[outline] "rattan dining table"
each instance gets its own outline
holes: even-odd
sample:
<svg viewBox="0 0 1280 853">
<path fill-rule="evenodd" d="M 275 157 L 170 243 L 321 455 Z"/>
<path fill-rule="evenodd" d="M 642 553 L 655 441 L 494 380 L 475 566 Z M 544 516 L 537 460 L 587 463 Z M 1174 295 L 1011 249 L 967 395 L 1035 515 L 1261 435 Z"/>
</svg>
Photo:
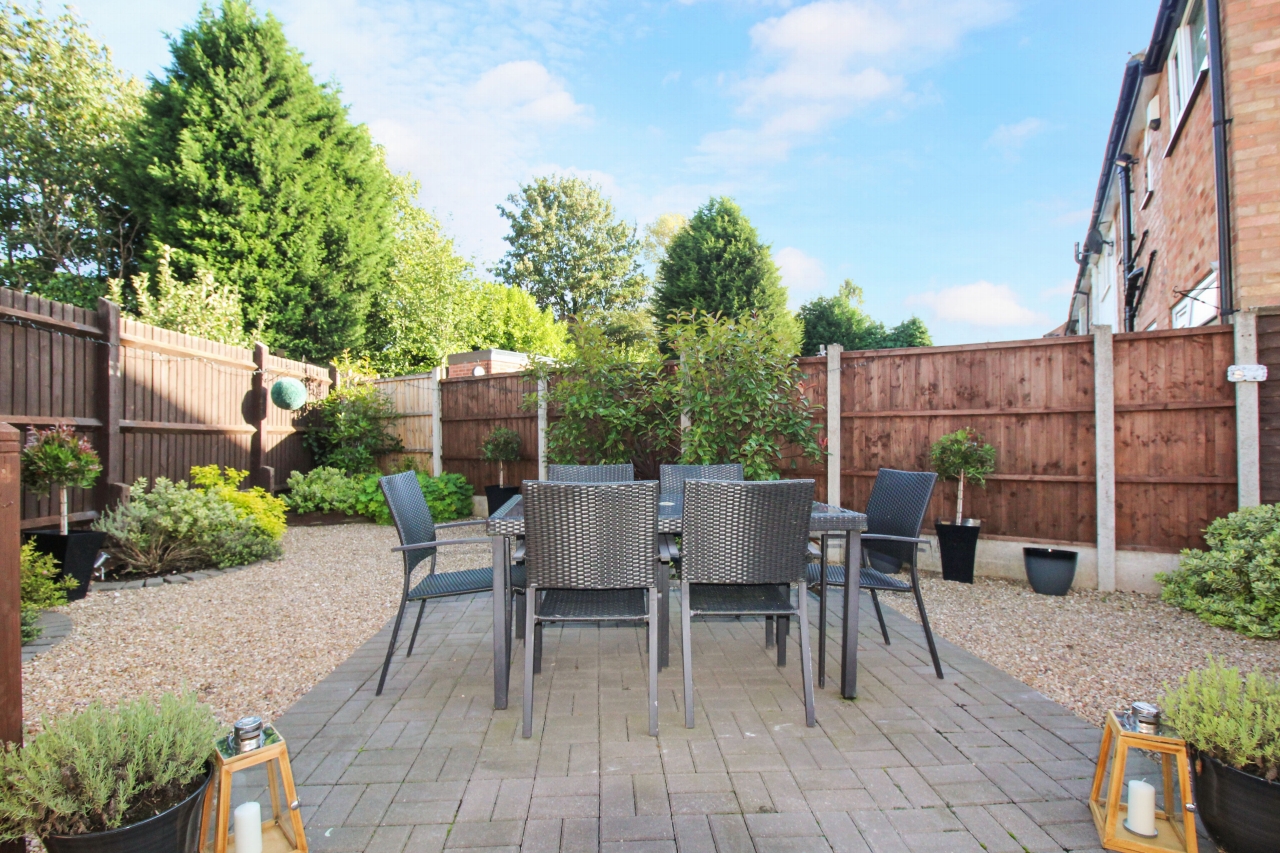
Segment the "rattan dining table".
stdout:
<svg viewBox="0 0 1280 853">
<path fill-rule="evenodd" d="M 488 518 L 486 530 L 491 539 L 493 560 L 494 656 L 494 709 L 507 709 L 512 649 L 512 600 L 511 567 L 517 540 L 526 534 L 522 496 L 516 495 Z M 856 698 L 859 574 L 856 569 L 861 563 L 861 534 L 868 528 L 865 514 L 814 501 L 810 518 L 810 531 L 822 538 L 821 559 L 826 560 L 827 538 L 832 535 L 847 536 L 847 545 L 844 549 L 845 577 L 849 580 L 843 587 L 844 616 L 841 633 L 841 696 L 850 699 Z M 659 499 L 658 532 L 670 536 L 681 535 L 683 515 L 682 495 L 661 495 Z M 670 593 L 665 570 L 659 576 L 661 636 L 663 665 L 668 654 Z M 821 642 L 825 642 L 825 625 L 819 625 Z"/>
</svg>

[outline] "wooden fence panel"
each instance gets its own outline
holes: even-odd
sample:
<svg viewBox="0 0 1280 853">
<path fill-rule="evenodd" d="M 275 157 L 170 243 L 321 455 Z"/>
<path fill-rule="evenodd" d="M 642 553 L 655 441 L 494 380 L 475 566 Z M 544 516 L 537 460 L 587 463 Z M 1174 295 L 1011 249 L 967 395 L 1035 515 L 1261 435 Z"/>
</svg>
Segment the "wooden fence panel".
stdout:
<svg viewBox="0 0 1280 853">
<path fill-rule="evenodd" d="M 997 474 L 988 479 L 986 489 L 968 487 L 965 497 L 965 516 L 983 518 L 983 535 L 1054 541 L 1089 541 L 1095 537 L 1092 338 L 1083 337 L 979 345 L 845 353 L 842 372 L 842 491 L 846 507 L 864 508 L 879 467 L 930 471 L 929 448 L 940 436 L 964 426 L 974 427 L 997 448 Z M 925 520 L 931 530 L 934 519 L 954 515 L 956 483 L 939 485 Z"/>
<path fill-rule="evenodd" d="M 1201 532 L 1210 521 L 1237 509 L 1235 404 L 1234 388 L 1225 376 L 1235 354 L 1232 326 L 1215 326 L 1196 329 L 1122 334 L 1115 335 L 1117 544 L 1121 548 L 1168 550 L 1205 546 Z"/>
<path fill-rule="evenodd" d="M 0 345 L 0 421 L 22 429 L 45 428 L 58 423 L 70 423 L 85 434 L 101 453 L 97 379 L 94 368 L 104 343 L 96 312 L 0 287 Z M 36 526 L 54 523 L 58 512 L 56 496 L 39 498 L 23 489 L 22 517 Z M 72 489 L 69 509 L 74 519 L 83 520 L 93 509 L 91 492 Z"/>
<path fill-rule="evenodd" d="M 1266 503 L 1280 503 L 1280 314 L 1270 314 L 1257 317 L 1258 362 L 1267 366 L 1269 379 L 1259 384 L 1260 458 L 1261 502 Z"/>
<path fill-rule="evenodd" d="M 433 448 L 433 376 L 430 372 L 410 375 L 378 379 L 373 383 L 392 400 L 400 417 L 393 426 L 392 431 L 401 441 L 405 449 L 403 453 L 389 454 L 381 462 L 388 471 L 397 467 L 407 460 L 412 460 L 419 470 L 430 471 Z"/>
<path fill-rule="evenodd" d="M 266 422 L 264 426 L 264 464 L 274 469 L 274 483 L 277 489 L 284 486 L 291 472 L 296 471 L 306 472 L 313 467 L 313 460 L 303 441 L 303 434 L 310 428 L 304 424 L 305 410 L 289 411 L 268 403 Z M 308 402 L 318 401 L 328 395 L 331 384 L 329 369 L 325 367 L 268 355 L 264 365 L 264 385 L 268 392 L 275 380 L 287 377 L 301 380 L 308 391 Z"/>
<path fill-rule="evenodd" d="M 445 472 L 462 474 L 480 495 L 485 486 L 498 484 L 498 464 L 482 461 L 481 452 L 482 442 L 495 427 L 500 426 L 515 430 L 521 436 L 521 460 L 506 465 L 506 483 L 515 485 L 526 479 L 537 479 L 537 409 L 526 409 L 523 404 L 527 396 L 536 393 L 536 382 L 522 374 L 512 373 L 443 380 L 441 384 L 442 459 Z"/>
</svg>

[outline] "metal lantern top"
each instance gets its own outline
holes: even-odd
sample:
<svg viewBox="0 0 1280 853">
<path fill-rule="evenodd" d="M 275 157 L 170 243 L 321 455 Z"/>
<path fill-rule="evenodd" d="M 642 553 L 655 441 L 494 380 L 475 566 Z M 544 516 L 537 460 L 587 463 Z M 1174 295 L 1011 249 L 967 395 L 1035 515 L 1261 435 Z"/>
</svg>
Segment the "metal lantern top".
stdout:
<svg viewBox="0 0 1280 853">
<path fill-rule="evenodd" d="M 265 764 L 272 811 L 262 823 L 263 853 L 307 853 L 308 848 L 303 829 L 300 805 L 290 766 L 287 745 L 278 731 L 255 715 L 239 718 L 228 734 L 218 736 L 214 741 L 215 776 L 206 792 L 201 814 L 200 850 L 204 853 L 227 853 L 235 848 L 231 822 L 231 790 L 235 773 Z"/>
</svg>

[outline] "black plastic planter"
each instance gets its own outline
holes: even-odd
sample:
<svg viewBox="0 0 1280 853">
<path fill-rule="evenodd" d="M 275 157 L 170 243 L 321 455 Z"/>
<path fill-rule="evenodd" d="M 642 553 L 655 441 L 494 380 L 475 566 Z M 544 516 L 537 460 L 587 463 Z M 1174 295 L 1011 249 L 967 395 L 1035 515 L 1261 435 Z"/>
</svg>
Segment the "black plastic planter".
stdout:
<svg viewBox="0 0 1280 853">
<path fill-rule="evenodd" d="M 56 530 L 37 530 L 27 534 L 36 544 L 36 551 L 51 555 L 58 561 L 63 577 L 73 577 L 77 582 L 77 587 L 67 590 L 68 601 L 75 601 L 85 597 L 97 557 L 106 539 L 106 533 L 97 531 L 72 531 L 65 536 Z"/>
<path fill-rule="evenodd" d="M 935 529 L 938 536 L 943 579 L 965 583 L 973 584 L 976 547 L 980 531 L 981 519 L 966 519 L 960 525 L 939 519 L 935 521 Z"/>
<path fill-rule="evenodd" d="M 1074 551 L 1046 548 L 1024 547 L 1024 563 L 1029 584 L 1035 592 L 1046 595 L 1065 596 L 1072 585 L 1077 564 L 1078 553 Z"/>
<path fill-rule="evenodd" d="M 1211 836 L 1229 853 L 1275 853 L 1280 850 L 1280 782 L 1272 782 L 1225 765 L 1210 756 L 1200 753 L 1195 763 L 1196 801 L 1199 814 Z"/>
<path fill-rule="evenodd" d="M 510 487 L 502 486 L 492 486 L 484 486 L 486 498 L 488 515 L 491 515 L 503 506 L 508 501 L 512 498 L 520 494 L 520 486 L 514 486 Z"/>
<path fill-rule="evenodd" d="M 201 803 L 212 774 L 208 774 L 199 788 L 184 800 L 161 814 L 135 824 L 108 831 L 71 836 L 52 836 L 41 839 L 48 853 L 198 853 L 200 842 Z"/>
</svg>

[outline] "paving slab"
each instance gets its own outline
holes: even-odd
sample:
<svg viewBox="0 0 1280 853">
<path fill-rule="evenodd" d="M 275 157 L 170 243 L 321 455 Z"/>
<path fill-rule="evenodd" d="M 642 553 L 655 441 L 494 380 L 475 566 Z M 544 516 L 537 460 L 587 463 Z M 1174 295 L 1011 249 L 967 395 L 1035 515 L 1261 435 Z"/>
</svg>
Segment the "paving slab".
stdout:
<svg viewBox="0 0 1280 853">
<path fill-rule="evenodd" d="M 685 729 L 679 620 L 673 619 L 671 666 L 659 675 L 659 738 L 647 735 L 647 672 L 643 628 L 612 625 L 547 625 L 542 670 L 535 680 L 534 736 L 520 737 L 524 644 L 514 643 L 509 709 L 492 709 L 491 597 L 483 594 L 441 604 L 428 602 L 414 656 L 406 659 L 403 638 L 381 698 L 374 694 L 389 635 L 389 624 L 277 722 L 289 742 L 311 848 L 318 851 L 523 851 L 527 853 L 808 853 L 915 853 L 920 850 L 1061 853 L 1099 847 L 1083 801 L 1096 757 L 1097 730 L 1030 688 L 939 638 L 946 679 L 935 678 L 919 627 L 886 607 L 892 645 L 884 646 L 866 595 L 861 623 L 858 700 L 843 700 L 834 675 L 816 694 L 818 726 L 804 726 L 798 631 L 791 632 L 787 667 L 778 667 L 758 618 L 695 621 L 693 643 L 696 726 Z M 828 674 L 840 672 L 839 648 L 828 644 Z M 839 613 L 832 611 L 828 637 L 839 637 Z"/>
</svg>

